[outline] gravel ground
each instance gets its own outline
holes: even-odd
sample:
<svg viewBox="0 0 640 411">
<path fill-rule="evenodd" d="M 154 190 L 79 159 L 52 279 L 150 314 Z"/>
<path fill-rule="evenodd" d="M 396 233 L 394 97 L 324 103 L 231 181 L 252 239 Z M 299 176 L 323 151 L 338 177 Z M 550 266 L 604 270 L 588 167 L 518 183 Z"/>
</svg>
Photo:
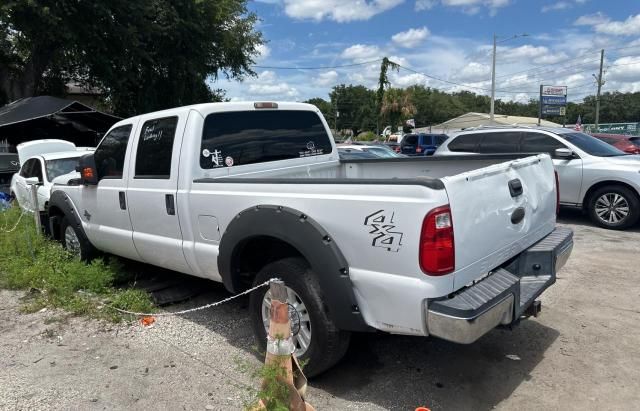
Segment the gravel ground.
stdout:
<svg viewBox="0 0 640 411">
<path fill-rule="evenodd" d="M 608 231 L 593 227 L 579 214 L 564 212 L 560 222 L 575 229 L 575 245 L 572 257 L 555 284 L 543 296 L 542 316 L 525 321 L 513 330 L 494 330 L 473 345 L 464 346 L 433 339 L 376 334 L 355 336 L 345 359 L 335 368 L 310 382 L 308 399 L 318 410 L 381 409 L 411 410 L 422 404 L 436 410 L 539 409 L 596 409 L 631 410 L 640 408 L 640 287 L 637 277 L 639 229 L 625 232 Z M 134 324 L 116 326 L 80 318 L 71 318 L 52 310 L 31 314 L 19 313 L 23 293 L 0 290 L 0 409 L 194 409 L 241 409 L 258 383 L 251 373 L 262 364 L 256 352 L 246 312 L 247 299 L 240 299 L 217 308 L 179 317 L 159 317 L 151 329 Z M 211 283 L 204 294 L 173 309 L 199 305 L 228 296 L 221 285 Z"/>
</svg>

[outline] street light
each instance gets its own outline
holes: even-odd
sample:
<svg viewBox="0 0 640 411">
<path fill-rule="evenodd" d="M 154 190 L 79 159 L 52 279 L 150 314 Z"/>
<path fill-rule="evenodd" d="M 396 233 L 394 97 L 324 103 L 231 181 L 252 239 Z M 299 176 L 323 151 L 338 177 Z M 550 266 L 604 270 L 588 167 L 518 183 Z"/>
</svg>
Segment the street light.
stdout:
<svg viewBox="0 0 640 411">
<path fill-rule="evenodd" d="M 495 82 L 496 60 L 496 47 L 497 43 L 501 43 L 510 40 L 521 37 L 526 37 L 529 35 L 526 33 L 514 35 L 508 38 L 497 41 L 498 37 L 494 32 L 493 39 L 493 45 L 492 68 L 492 78 L 491 93 L 490 114 L 490 118 L 492 125 L 494 121 L 495 94 Z"/>
</svg>

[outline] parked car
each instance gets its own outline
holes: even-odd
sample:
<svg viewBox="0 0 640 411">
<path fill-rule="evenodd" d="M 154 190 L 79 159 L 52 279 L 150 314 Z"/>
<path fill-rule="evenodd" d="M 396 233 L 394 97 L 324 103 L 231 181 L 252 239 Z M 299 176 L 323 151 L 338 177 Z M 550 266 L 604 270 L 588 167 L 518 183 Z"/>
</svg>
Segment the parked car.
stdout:
<svg viewBox="0 0 640 411">
<path fill-rule="evenodd" d="M 38 210 L 43 213 L 47 207 L 50 195 L 50 191 L 55 179 L 74 172 L 79 158 L 92 151 L 83 150 L 77 151 L 74 144 L 63 140 L 45 139 L 22 143 L 17 146 L 18 157 L 21 165 L 19 171 L 12 176 L 10 189 L 11 193 L 16 199 L 21 208 L 30 211 L 35 209 L 29 185 L 38 184 L 37 192 Z M 78 175 L 68 177 L 80 177 Z"/>
<path fill-rule="evenodd" d="M 552 158 L 559 177 L 560 195 L 560 205 L 568 207 L 579 208 L 587 212 L 594 223 L 602 227 L 612 229 L 625 229 L 634 225 L 640 216 L 640 158 L 622 151 L 592 136 L 567 128 L 525 127 L 512 127 L 496 128 L 487 127 L 461 132 L 452 137 L 439 147 L 435 156 L 483 153 L 548 153 Z"/>
<path fill-rule="evenodd" d="M 371 158 L 390 158 L 405 157 L 402 155 L 397 153 L 388 146 L 381 144 L 372 145 L 352 144 L 338 144 L 337 146 L 339 155 L 341 159 Z"/>
<path fill-rule="evenodd" d="M 388 158 L 341 160 L 325 119 L 315 106 L 301 103 L 273 102 L 229 102 L 194 105 L 136 116 L 114 124 L 94 152 L 80 158 L 81 184 L 54 186 L 49 205 L 49 225 L 54 236 L 70 251 L 86 259 L 98 250 L 223 283 L 234 294 L 276 277 L 284 280 L 299 331 L 293 338 L 295 354 L 307 362 L 304 372 L 312 377 L 334 365 L 346 352 L 351 332 L 376 330 L 403 335 L 434 336 L 461 343 L 471 343 L 498 325 L 510 325 L 536 310 L 535 299 L 555 281 L 556 272 L 565 264 L 572 248 L 572 231 L 556 227 L 556 185 L 551 159 L 546 155 L 433 158 Z M 272 297 L 265 286 L 251 293 L 248 307 L 259 346 L 265 347 Z"/>
<path fill-rule="evenodd" d="M 636 136 L 619 135 L 613 134 L 596 133 L 592 133 L 591 135 L 627 153 L 632 154 L 640 154 L 640 137 Z"/>
<path fill-rule="evenodd" d="M 10 193 L 10 189 L 11 179 L 14 173 L 16 173 L 19 169 L 19 161 L 17 153 L 10 153 L 0 152 L 0 192 L 6 193 Z"/>
<path fill-rule="evenodd" d="M 435 151 L 449 136 L 442 134 L 414 133 L 416 134 L 406 134 L 402 140 L 400 153 L 411 156 L 425 156 L 432 155 Z"/>
</svg>

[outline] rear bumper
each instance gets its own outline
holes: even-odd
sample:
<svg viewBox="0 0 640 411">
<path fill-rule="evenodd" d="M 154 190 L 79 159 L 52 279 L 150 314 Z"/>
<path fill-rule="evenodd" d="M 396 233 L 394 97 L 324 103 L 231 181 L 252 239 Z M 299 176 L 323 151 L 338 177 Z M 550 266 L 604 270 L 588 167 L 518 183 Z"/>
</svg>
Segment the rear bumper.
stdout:
<svg viewBox="0 0 640 411">
<path fill-rule="evenodd" d="M 522 253 L 506 267 L 498 269 L 486 277 L 458 291 L 450 298 L 430 301 L 426 309 L 426 320 L 429 334 L 454 342 L 468 344 L 473 342 L 498 325 L 508 325 L 518 321 L 539 295 L 555 282 L 557 272 L 566 264 L 573 247 L 573 232 L 566 228 L 556 228 L 552 233 Z"/>
</svg>

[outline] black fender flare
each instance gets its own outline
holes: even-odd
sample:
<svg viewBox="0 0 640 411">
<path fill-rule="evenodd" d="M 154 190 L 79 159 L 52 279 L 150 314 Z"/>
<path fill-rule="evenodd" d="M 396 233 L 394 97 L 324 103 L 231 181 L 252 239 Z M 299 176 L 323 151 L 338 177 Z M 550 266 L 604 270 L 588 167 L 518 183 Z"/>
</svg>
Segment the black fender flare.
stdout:
<svg viewBox="0 0 640 411">
<path fill-rule="evenodd" d="M 83 228 L 80 217 L 78 215 L 73 205 L 72 201 L 66 193 L 62 191 L 54 191 L 49 198 L 48 209 L 57 208 L 61 210 L 64 216 L 68 218 L 75 228 L 77 228 L 77 232 L 81 238 L 89 244 L 91 244 Z M 56 221 L 56 217 L 49 214 L 49 227 L 55 239 L 56 228 L 59 227 L 60 221 Z"/>
<path fill-rule="evenodd" d="M 291 208 L 273 205 L 259 205 L 240 212 L 229 224 L 222 236 L 219 248 L 218 267 L 225 286 L 232 293 L 241 292 L 243 286 L 238 275 L 234 275 L 237 268 L 233 265 L 242 243 L 255 237 L 268 236 L 283 241 L 296 248 L 309 263 L 324 291 L 325 302 L 330 317 L 339 329 L 353 331 L 368 331 L 372 329 L 366 324 L 359 310 L 349 275 L 348 263 L 336 243 L 318 223 L 304 213 Z"/>
</svg>

